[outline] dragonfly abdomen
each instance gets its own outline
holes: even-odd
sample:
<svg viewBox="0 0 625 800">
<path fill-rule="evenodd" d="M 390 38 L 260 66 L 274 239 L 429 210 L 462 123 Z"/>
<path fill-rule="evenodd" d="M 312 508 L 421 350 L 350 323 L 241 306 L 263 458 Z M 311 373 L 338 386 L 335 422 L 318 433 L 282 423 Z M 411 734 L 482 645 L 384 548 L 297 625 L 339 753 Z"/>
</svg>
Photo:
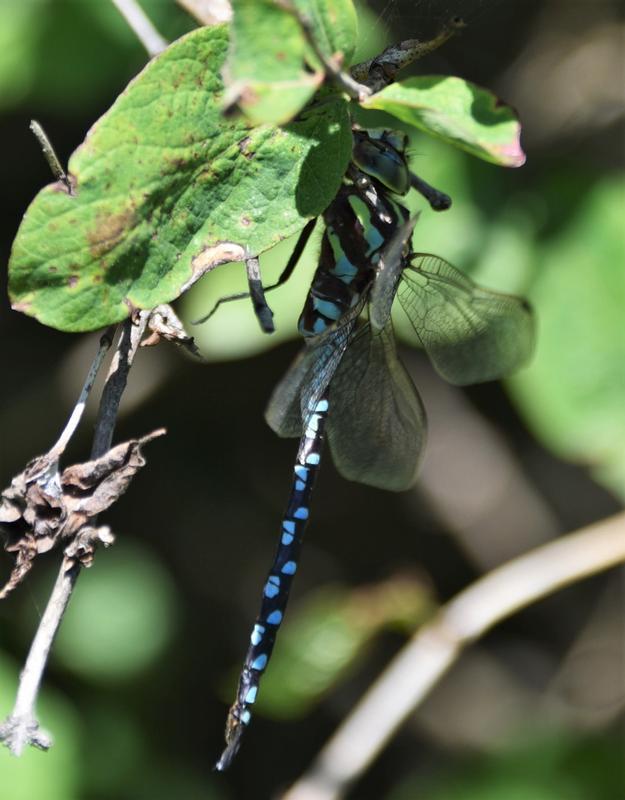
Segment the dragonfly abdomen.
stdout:
<svg viewBox="0 0 625 800">
<path fill-rule="evenodd" d="M 316 403 L 308 419 L 295 462 L 293 482 L 286 511 L 283 518 L 281 536 L 273 563 L 263 589 L 261 608 L 251 633 L 250 642 L 240 677 L 236 700 L 229 712 L 226 733 L 227 746 L 217 765 L 218 770 L 226 769 L 236 754 L 243 731 L 251 720 L 251 708 L 254 704 L 262 675 L 271 656 L 277 633 L 285 611 L 293 578 L 296 572 L 303 536 L 308 519 L 311 494 L 320 463 L 324 437 L 324 429 L 329 407 L 326 394 Z"/>
</svg>

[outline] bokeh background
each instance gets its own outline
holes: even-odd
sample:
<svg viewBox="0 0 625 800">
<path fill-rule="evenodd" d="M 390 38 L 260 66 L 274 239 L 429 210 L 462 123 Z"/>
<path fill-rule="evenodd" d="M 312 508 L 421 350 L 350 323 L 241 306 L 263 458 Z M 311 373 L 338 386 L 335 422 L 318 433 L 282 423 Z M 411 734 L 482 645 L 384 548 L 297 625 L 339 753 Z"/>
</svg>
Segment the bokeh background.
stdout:
<svg viewBox="0 0 625 800">
<path fill-rule="evenodd" d="M 82 575 L 51 660 L 40 702 L 41 719 L 57 740 L 50 753 L 29 752 L 19 761 L 0 751 L 0 797 L 7 800 L 170 800 L 227 800 L 275 797 L 304 770 L 330 733 L 405 640 L 439 605 L 489 569 L 533 547 L 619 511 L 625 497 L 625 287 L 623 158 L 624 4 L 619 0 L 465 0 L 458 2 L 383 0 L 360 5 L 361 57 L 371 56 L 389 40 L 433 35 L 443 19 L 460 12 L 470 24 L 464 34 L 418 64 L 414 72 L 458 75 L 491 88 L 520 111 L 528 162 L 521 170 L 497 169 L 412 132 L 412 162 L 423 177 L 454 196 L 454 207 L 442 216 L 424 210 L 415 235 L 420 250 L 436 252 L 492 288 L 522 293 L 532 300 L 539 318 L 538 351 L 530 367 L 508 382 L 458 390 L 442 383 L 419 351 L 406 345 L 401 354 L 425 400 L 431 435 L 420 482 L 412 491 L 395 495 L 344 481 L 326 458 L 315 497 L 302 567 L 252 727 L 233 771 L 220 777 L 210 771 L 221 749 L 223 725 L 288 492 L 295 442 L 278 440 L 264 424 L 262 411 L 273 386 L 297 351 L 293 330 L 314 265 L 314 245 L 290 284 L 272 297 L 279 334 L 263 338 L 248 303 L 231 304 L 195 334 L 207 364 L 165 346 L 139 353 L 116 436 L 121 440 L 166 425 L 169 435 L 148 446 L 149 464 L 106 519 L 118 536 L 115 547 L 98 555 L 93 569 Z M 618 800 L 625 795 L 622 710 L 625 702 L 622 571 L 615 570 L 561 591 L 508 621 L 467 652 L 354 789 L 349 797 L 439 800 Z M 29 201 L 51 176 L 27 124 L 33 116 L 43 123 L 64 162 L 147 58 L 113 6 L 104 0 L 0 0 L 0 130 L 1 134 L 0 299 L 0 486 L 54 441 L 76 397 L 98 337 L 60 334 L 8 309 L 5 268 L 12 240 Z M 17 677 L 58 567 L 59 555 L 42 557 L 21 589 L 0 605 L 0 717 L 11 709 Z M 243 286 L 242 268 L 229 264 L 208 276 L 177 308 L 188 321 L 209 308 L 215 298 Z M 141 0 L 163 35 L 172 41 L 196 23 L 171 0 Z M 268 281 L 278 274 L 293 244 L 285 243 L 261 260 Z M 94 410 L 68 453 L 75 461 L 87 458 Z M 2 575 L 11 569 L 9 555 L 0 553 Z M 385 124 L 380 116 L 369 116 L 365 124 Z"/>
</svg>

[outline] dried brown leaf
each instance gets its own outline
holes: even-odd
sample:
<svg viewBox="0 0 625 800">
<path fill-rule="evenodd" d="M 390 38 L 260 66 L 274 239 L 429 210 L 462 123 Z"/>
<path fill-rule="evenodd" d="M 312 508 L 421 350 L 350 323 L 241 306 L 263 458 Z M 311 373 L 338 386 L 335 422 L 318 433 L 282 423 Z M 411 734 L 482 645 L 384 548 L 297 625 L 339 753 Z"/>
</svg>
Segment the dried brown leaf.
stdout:
<svg viewBox="0 0 625 800">
<path fill-rule="evenodd" d="M 72 465 L 59 474 L 58 460 L 53 453 L 38 457 L 29 463 L 24 471 L 13 479 L 10 487 L 0 494 L 0 529 L 5 535 L 5 550 L 16 554 L 16 561 L 8 581 L 0 591 L 0 600 L 18 585 L 32 566 L 35 557 L 51 549 L 62 539 L 74 539 L 66 551 L 66 556 L 76 557 L 85 567 L 91 563 L 97 542 L 109 545 L 113 539 L 110 529 L 90 524 L 100 513 L 110 507 L 126 490 L 135 474 L 146 463 L 141 450 L 144 444 L 165 433 L 163 428 L 142 437 L 119 444 L 99 458 L 84 463 Z"/>
</svg>

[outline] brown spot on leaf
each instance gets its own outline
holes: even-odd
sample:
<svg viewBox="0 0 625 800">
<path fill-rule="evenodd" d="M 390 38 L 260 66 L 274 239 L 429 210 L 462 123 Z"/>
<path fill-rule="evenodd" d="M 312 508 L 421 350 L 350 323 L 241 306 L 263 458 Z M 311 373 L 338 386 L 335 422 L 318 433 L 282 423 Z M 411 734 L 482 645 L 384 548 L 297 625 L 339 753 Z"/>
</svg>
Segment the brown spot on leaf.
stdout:
<svg viewBox="0 0 625 800">
<path fill-rule="evenodd" d="M 238 142 L 238 147 L 240 152 L 246 159 L 251 160 L 255 156 L 255 152 L 251 151 L 248 149 L 252 139 L 248 136 Z"/>
<path fill-rule="evenodd" d="M 87 238 L 93 258 L 98 259 L 117 246 L 132 228 L 136 218 L 134 208 L 129 208 L 119 214 L 99 214 L 96 218 L 95 227 L 87 233 Z"/>
<path fill-rule="evenodd" d="M 70 275 L 67 281 L 69 288 L 74 288 L 77 284 L 79 279 L 79 275 Z"/>
<path fill-rule="evenodd" d="M 27 315 L 31 313 L 31 302 L 17 302 L 10 305 L 12 309 L 19 313 L 23 313 Z"/>
<path fill-rule="evenodd" d="M 256 104 L 260 100 L 257 92 L 248 85 L 247 85 L 242 88 L 240 93 L 239 100 L 240 103 L 248 106 Z"/>
<path fill-rule="evenodd" d="M 183 171 L 188 167 L 188 163 L 186 159 L 179 157 L 175 157 L 173 158 L 164 158 L 163 161 L 166 166 L 166 168 L 162 170 L 162 174 L 166 175 Z"/>
<path fill-rule="evenodd" d="M 242 226 L 247 227 L 251 224 L 251 220 L 247 217 L 245 216 L 241 218 L 240 222 Z"/>
</svg>

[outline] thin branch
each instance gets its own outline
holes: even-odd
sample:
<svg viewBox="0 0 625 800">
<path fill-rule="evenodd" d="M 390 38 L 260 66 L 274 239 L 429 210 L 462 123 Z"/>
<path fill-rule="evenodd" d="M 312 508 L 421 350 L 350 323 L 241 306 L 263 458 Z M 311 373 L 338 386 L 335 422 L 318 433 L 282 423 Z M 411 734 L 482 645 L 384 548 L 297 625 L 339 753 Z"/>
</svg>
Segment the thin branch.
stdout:
<svg viewBox="0 0 625 800">
<path fill-rule="evenodd" d="M 370 689 L 324 747 L 307 773 L 283 795 L 282 800 L 338 800 L 352 783 L 359 778 L 410 714 L 457 659 L 464 649 L 503 619 L 560 588 L 625 561 L 625 512 L 535 549 L 496 569 L 477 581 L 440 609 L 434 620 L 419 630 Z"/>
<path fill-rule="evenodd" d="M 31 120 L 30 124 L 30 128 L 37 139 L 47 162 L 55 179 L 63 183 L 67 189 L 69 195 L 73 194 L 73 190 L 71 182 L 68 176 L 63 168 L 51 142 L 41 124 L 35 120 Z"/>
<path fill-rule="evenodd" d="M 323 66 L 326 74 L 339 85 L 350 98 L 362 102 L 372 93 L 369 88 L 356 80 L 349 74 L 341 71 L 341 64 L 337 58 L 327 56 L 322 50 L 316 40 L 313 27 L 308 17 L 301 13 L 291 0 L 275 0 L 276 4 L 295 17 L 301 28 L 307 42 Z"/>
<path fill-rule="evenodd" d="M 44 749 L 51 746 L 50 736 L 40 728 L 35 709 L 38 692 L 51 648 L 80 572 L 80 565 L 75 557 L 65 555 L 53 590 L 34 638 L 20 678 L 15 704 L 11 713 L 0 727 L 0 740 L 6 744 L 14 755 L 20 755 L 28 744 Z M 128 373 L 146 328 L 150 312 L 139 312 L 137 325 L 130 318 L 122 325 L 122 331 L 101 397 L 91 453 L 91 459 L 98 458 L 109 450 L 115 426 L 120 401 L 127 382 Z"/>
<path fill-rule="evenodd" d="M 150 57 L 154 57 L 164 50 L 165 50 L 169 43 L 161 36 L 136 0 L 111 0 L 126 21 L 148 53 Z"/>
<path fill-rule="evenodd" d="M 177 0 L 178 4 L 203 25 L 213 25 L 232 20 L 232 7 L 229 0 Z"/>
<path fill-rule="evenodd" d="M 458 17 L 453 17 L 433 39 L 422 42 L 416 39 L 406 40 L 388 47 L 380 55 L 351 67 L 350 72 L 352 78 L 369 88 L 370 93 L 376 93 L 394 81 L 398 71 L 440 47 L 459 31 L 466 27 L 464 21 Z"/>
<path fill-rule="evenodd" d="M 137 315 L 137 319 L 133 322 L 132 318 L 127 319 L 123 325 L 120 339 L 109 370 L 106 383 L 103 389 L 97 416 L 91 453 L 91 459 L 99 458 L 110 449 L 121 398 L 126 386 L 129 371 L 147 327 L 151 311 L 142 311 Z"/>
<path fill-rule="evenodd" d="M 65 450 L 83 415 L 90 392 L 107 353 L 111 346 L 115 330 L 114 327 L 109 327 L 100 338 L 98 350 L 87 375 L 78 400 L 61 435 L 49 452 L 49 457 L 58 459 Z"/>
</svg>

